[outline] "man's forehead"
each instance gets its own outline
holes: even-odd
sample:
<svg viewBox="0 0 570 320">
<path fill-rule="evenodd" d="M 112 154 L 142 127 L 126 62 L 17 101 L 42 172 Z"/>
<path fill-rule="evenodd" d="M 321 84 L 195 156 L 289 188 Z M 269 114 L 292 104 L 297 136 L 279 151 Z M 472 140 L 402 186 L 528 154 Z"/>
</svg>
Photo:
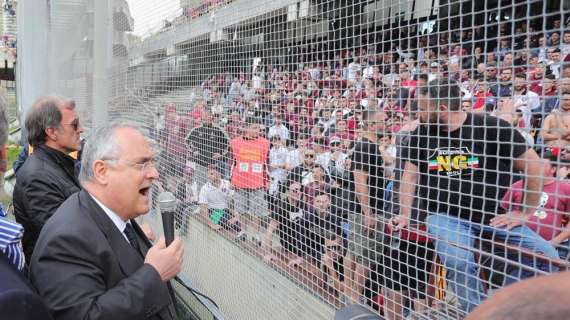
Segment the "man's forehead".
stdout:
<svg viewBox="0 0 570 320">
<path fill-rule="evenodd" d="M 152 144 L 151 141 L 138 131 L 132 128 L 118 128 L 116 134 L 118 138 L 120 146 L 123 151 L 123 154 L 131 157 L 144 158 L 153 157 L 158 151 L 158 145 Z"/>
<path fill-rule="evenodd" d="M 64 105 L 59 108 L 61 113 L 63 117 L 77 117 L 77 113 L 75 109 L 71 109 L 67 106 L 69 105 Z"/>
</svg>

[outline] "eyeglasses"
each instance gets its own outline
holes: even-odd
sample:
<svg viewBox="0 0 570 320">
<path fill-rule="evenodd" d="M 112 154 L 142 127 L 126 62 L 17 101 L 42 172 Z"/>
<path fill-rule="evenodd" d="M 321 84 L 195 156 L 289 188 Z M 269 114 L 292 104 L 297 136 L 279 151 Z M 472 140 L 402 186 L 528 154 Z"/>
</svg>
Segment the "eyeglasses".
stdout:
<svg viewBox="0 0 570 320">
<path fill-rule="evenodd" d="M 71 126 L 76 132 L 79 129 L 80 125 L 79 118 L 75 118 L 71 123 L 62 123 L 62 125 L 67 125 Z"/>
<path fill-rule="evenodd" d="M 309 158 L 313 158 L 316 156 L 313 154 L 305 154 L 305 157 Z"/>
<path fill-rule="evenodd" d="M 133 167 L 139 170 L 144 173 L 148 172 L 153 169 L 156 169 L 156 161 L 154 158 L 152 159 L 141 162 L 137 162 L 123 159 L 102 159 L 103 161 L 112 162 L 122 162 L 129 166 Z"/>
</svg>

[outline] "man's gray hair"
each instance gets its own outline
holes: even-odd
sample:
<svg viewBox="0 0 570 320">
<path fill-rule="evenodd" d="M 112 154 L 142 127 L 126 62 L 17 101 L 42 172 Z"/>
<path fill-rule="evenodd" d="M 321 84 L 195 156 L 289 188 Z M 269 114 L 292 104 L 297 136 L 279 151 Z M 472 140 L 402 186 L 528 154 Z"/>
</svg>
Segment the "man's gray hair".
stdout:
<svg viewBox="0 0 570 320">
<path fill-rule="evenodd" d="M 59 128 L 62 118 L 62 114 L 60 108 L 67 108 L 71 110 L 75 109 L 75 102 L 58 96 L 47 96 L 39 98 L 35 101 L 32 107 L 27 113 L 25 121 L 25 127 L 27 132 L 29 144 L 34 147 L 45 143 L 47 138 L 46 129 L 51 128 Z"/>
<path fill-rule="evenodd" d="M 79 175 L 79 180 L 82 184 L 89 181 L 92 181 L 94 177 L 93 165 L 96 160 L 111 160 L 119 158 L 122 150 L 116 133 L 118 129 L 125 128 L 134 129 L 146 137 L 140 126 L 132 122 L 124 121 L 119 122 L 114 122 L 110 124 L 99 127 L 93 130 L 88 137 L 81 153 L 81 169 Z"/>
<path fill-rule="evenodd" d="M 455 80 L 445 77 L 432 80 L 427 85 L 419 88 L 421 95 L 426 95 L 430 98 L 430 103 L 434 103 L 438 106 L 442 104 L 447 106 L 450 111 L 457 111 L 461 110 L 461 92 L 459 86 Z"/>
</svg>

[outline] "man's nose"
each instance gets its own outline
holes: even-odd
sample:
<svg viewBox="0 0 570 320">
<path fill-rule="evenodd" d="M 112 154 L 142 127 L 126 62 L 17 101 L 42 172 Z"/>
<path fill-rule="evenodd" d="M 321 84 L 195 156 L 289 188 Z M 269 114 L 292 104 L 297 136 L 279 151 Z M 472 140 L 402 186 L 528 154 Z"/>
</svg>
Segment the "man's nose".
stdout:
<svg viewBox="0 0 570 320">
<path fill-rule="evenodd" d="M 159 178 L 159 172 L 157 168 L 156 167 L 152 167 L 153 168 L 149 168 L 151 169 L 147 171 L 147 178 L 150 179 L 154 180 Z"/>
</svg>

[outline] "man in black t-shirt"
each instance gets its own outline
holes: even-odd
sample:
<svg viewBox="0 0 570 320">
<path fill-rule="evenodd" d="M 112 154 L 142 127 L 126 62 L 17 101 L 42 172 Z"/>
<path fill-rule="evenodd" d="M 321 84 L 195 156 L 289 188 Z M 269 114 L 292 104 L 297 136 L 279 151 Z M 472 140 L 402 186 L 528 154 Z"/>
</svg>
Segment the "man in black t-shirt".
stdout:
<svg viewBox="0 0 570 320">
<path fill-rule="evenodd" d="M 420 194 L 426 204 L 429 215 L 426 220 L 429 232 L 435 240 L 436 251 L 446 268 L 449 285 L 453 288 L 463 310 L 468 313 L 484 299 L 483 285 L 478 276 L 478 267 L 473 255 L 475 240 L 485 235 L 492 235 L 494 240 L 498 240 L 555 258 L 557 257 L 556 250 L 547 242 L 524 225 L 527 218 L 534 213 L 538 205 L 542 185 L 541 178 L 543 165 L 537 154 L 527 146 L 523 137 L 508 123 L 488 115 L 467 113 L 461 110 L 459 87 L 452 79 L 442 78 L 431 81 L 427 87 L 420 88 L 418 104 L 422 125 L 413 132 L 408 147 L 402 151 L 402 158 L 405 162 L 401 183 L 400 206 L 400 215 L 393 220 L 397 228 L 403 228 L 408 224 L 415 193 L 416 185 L 420 185 Z M 499 202 L 503 194 L 512 183 L 514 171 L 523 171 L 527 185 L 525 211 L 504 213 L 500 211 Z M 555 271 L 555 267 L 536 259 L 528 259 L 521 256 L 514 266 L 522 264 L 548 272 Z M 510 275 L 506 277 L 506 284 L 535 273 L 514 268 Z"/>
<path fill-rule="evenodd" d="M 272 253 L 273 233 L 277 231 L 280 241 L 281 246 L 284 250 L 282 253 L 286 256 L 289 267 L 300 265 L 303 261 L 303 257 L 308 253 L 305 249 L 305 242 L 303 238 L 303 224 L 309 213 L 306 205 L 302 200 L 302 193 L 303 195 L 302 185 L 298 182 L 293 181 L 287 188 L 285 199 L 277 199 L 272 206 L 270 221 L 263 243 L 265 247 L 264 261 L 269 263 L 276 258 Z"/>
<path fill-rule="evenodd" d="M 219 167 L 223 165 L 228 152 L 229 142 L 228 137 L 224 131 L 214 124 L 211 111 L 210 109 L 205 109 L 201 115 L 201 125 L 190 132 L 186 138 L 186 142 L 192 153 L 192 159 L 196 164 L 195 180 L 199 191 L 202 187 L 207 181 L 207 167 L 212 164 Z"/>
<path fill-rule="evenodd" d="M 336 234 L 342 234 L 341 220 L 331 205 L 330 195 L 327 193 L 319 193 L 315 195 L 313 210 L 303 221 L 302 236 L 304 243 L 304 251 L 309 255 L 320 265 L 322 256 L 325 252 L 324 248 L 325 242 L 325 236 L 328 232 L 332 232 Z"/>
<path fill-rule="evenodd" d="M 345 261 L 345 294 L 350 303 L 358 302 L 364 290 L 364 284 L 370 272 L 371 264 L 378 262 L 382 252 L 382 242 L 384 226 L 383 219 L 379 219 L 377 215 L 381 215 L 383 206 L 384 181 L 383 162 L 378 143 L 379 137 L 384 133 L 387 116 L 383 111 L 368 110 L 363 113 L 364 126 L 362 139 L 356 144 L 352 154 L 353 171 L 355 191 L 358 209 L 351 215 L 351 228 L 349 238 L 349 253 Z"/>
</svg>

